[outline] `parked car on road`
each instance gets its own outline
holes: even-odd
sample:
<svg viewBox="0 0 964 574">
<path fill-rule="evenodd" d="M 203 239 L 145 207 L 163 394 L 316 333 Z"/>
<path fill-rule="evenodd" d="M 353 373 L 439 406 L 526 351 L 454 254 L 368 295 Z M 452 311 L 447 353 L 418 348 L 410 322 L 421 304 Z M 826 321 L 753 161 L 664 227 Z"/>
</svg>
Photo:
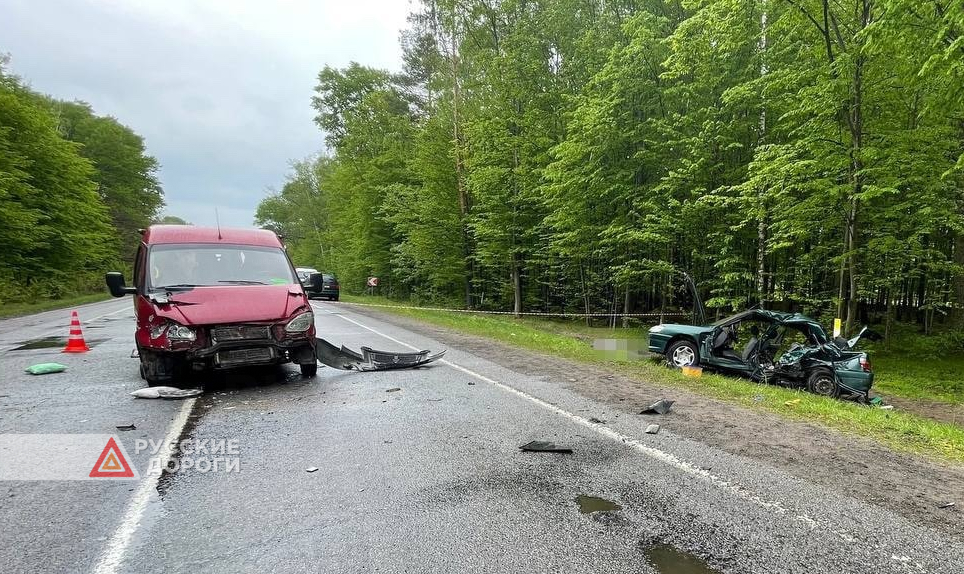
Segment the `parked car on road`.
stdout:
<svg viewBox="0 0 964 574">
<path fill-rule="evenodd" d="M 731 316 L 710 325 L 659 324 L 649 330 L 648 351 L 664 356 L 670 365 L 677 368 L 696 366 L 749 378 L 756 381 L 805 388 L 819 395 L 866 400 L 875 378 L 866 353 L 853 350 L 862 338 L 876 339 L 880 336 L 865 327 L 851 340 L 839 338 L 832 340 L 817 321 L 802 314 L 752 309 Z M 698 318 L 705 316 L 694 285 L 692 289 Z"/>
<path fill-rule="evenodd" d="M 112 296 L 134 295 L 137 325 L 135 339 L 141 365 L 141 375 L 151 385 L 174 384 L 191 370 L 216 369 L 266 364 L 297 363 L 303 375 L 314 376 L 317 370 L 314 318 L 309 301 L 279 238 L 272 231 L 157 225 L 144 230 L 135 261 L 133 287 L 127 287 L 121 273 L 107 273 L 106 280 Z"/>
<path fill-rule="evenodd" d="M 318 273 L 317 269 L 305 267 L 296 267 L 296 272 L 300 281 L 303 285 L 307 283 L 310 275 L 314 273 Z"/>
<path fill-rule="evenodd" d="M 340 287 L 337 279 L 333 274 L 316 272 L 309 275 L 308 279 L 304 284 L 305 290 L 309 298 L 315 297 L 324 298 L 335 301 L 339 301 Z"/>
</svg>

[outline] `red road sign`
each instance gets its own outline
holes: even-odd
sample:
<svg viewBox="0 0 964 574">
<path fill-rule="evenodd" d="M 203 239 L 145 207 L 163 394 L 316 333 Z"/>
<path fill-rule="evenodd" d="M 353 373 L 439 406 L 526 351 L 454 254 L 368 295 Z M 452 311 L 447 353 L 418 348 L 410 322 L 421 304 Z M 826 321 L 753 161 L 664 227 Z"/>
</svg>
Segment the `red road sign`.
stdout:
<svg viewBox="0 0 964 574">
<path fill-rule="evenodd" d="M 377 287 L 379 281 L 377 277 L 369 277 L 367 281 L 367 286 L 370 287 Z"/>
</svg>

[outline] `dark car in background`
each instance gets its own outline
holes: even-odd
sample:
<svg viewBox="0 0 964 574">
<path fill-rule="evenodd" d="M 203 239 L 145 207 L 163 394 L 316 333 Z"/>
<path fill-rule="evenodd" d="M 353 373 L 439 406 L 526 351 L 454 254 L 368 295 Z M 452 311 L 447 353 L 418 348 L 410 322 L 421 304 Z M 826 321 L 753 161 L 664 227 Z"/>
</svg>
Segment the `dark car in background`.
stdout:
<svg viewBox="0 0 964 574">
<path fill-rule="evenodd" d="M 334 274 L 316 272 L 309 274 L 307 280 L 302 281 L 305 291 L 309 298 L 316 297 L 335 301 L 339 301 L 340 287 L 337 278 Z"/>
</svg>

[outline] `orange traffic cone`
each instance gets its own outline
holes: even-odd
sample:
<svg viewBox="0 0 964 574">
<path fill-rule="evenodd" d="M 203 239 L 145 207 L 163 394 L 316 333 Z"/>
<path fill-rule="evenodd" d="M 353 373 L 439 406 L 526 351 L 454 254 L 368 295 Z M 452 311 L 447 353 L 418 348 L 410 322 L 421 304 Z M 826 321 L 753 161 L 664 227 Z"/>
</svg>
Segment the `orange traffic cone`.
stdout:
<svg viewBox="0 0 964 574">
<path fill-rule="evenodd" d="M 78 314 L 74 309 L 71 316 L 71 321 L 68 341 L 66 347 L 61 351 L 65 353 L 79 353 L 86 352 L 90 350 L 84 339 Z"/>
</svg>

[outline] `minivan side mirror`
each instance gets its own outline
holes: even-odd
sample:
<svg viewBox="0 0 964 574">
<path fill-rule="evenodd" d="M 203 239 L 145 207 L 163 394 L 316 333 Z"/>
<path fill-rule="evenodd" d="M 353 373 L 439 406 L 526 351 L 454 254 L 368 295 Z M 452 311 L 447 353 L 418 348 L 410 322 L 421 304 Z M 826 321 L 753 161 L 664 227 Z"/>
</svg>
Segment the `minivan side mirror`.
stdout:
<svg viewBox="0 0 964 574">
<path fill-rule="evenodd" d="M 126 295 L 136 293 L 136 289 L 133 287 L 126 287 L 123 275 L 119 272 L 108 272 L 105 277 L 106 283 L 111 294 L 115 297 L 122 297 Z"/>
</svg>

